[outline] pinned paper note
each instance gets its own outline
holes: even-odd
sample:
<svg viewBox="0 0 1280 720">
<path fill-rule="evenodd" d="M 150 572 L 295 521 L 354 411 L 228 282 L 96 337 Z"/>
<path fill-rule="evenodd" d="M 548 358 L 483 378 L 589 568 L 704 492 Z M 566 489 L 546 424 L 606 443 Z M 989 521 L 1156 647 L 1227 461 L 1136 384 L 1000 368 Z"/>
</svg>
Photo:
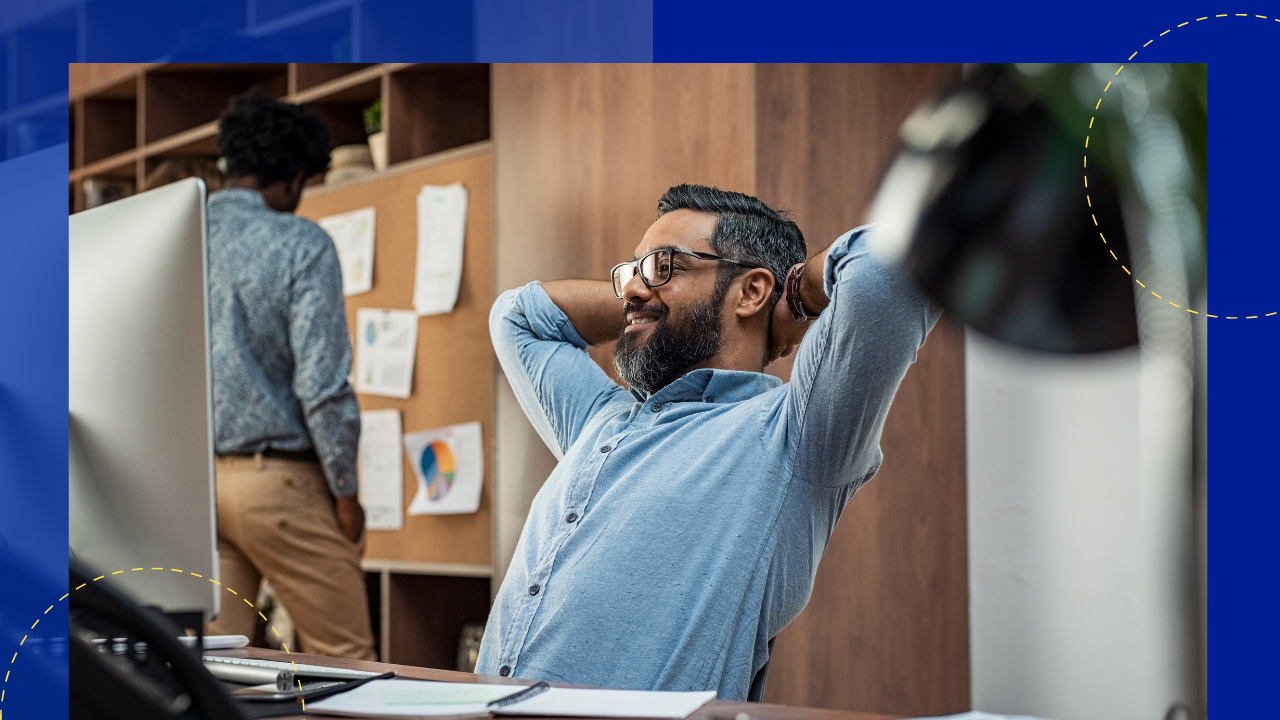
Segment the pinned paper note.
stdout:
<svg viewBox="0 0 1280 720">
<path fill-rule="evenodd" d="M 401 444 L 402 436 L 400 412 L 396 409 L 361 411 L 361 429 L 358 454 L 359 500 L 366 513 L 366 527 L 370 530 L 400 530 L 403 526 L 403 468 Z"/>
<path fill-rule="evenodd" d="M 471 422 L 442 428 L 406 434 L 403 441 L 419 486 L 408 511 L 409 515 L 470 513 L 478 511 L 483 475 L 483 457 L 480 422 Z"/>
<path fill-rule="evenodd" d="M 459 182 L 446 186 L 423 186 L 417 198 L 418 226 L 416 270 L 413 303 L 418 315 L 427 315 L 451 312 L 456 303 L 461 279 L 468 192 Z"/>
<path fill-rule="evenodd" d="M 401 398 L 410 397 L 417 338 L 418 316 L 412 311 L 361 308 L 357 311 L 355 388 L 358 393 L 373 394 Z"/>
<path fill-rule="evenodd" d="M 342 271 L 343 291 L 346 296 L 367 292 L 372 289 L 373 260 L 375 243 L 375 207 L 368 207 L 346 213 L 321 218 L 318 223 L 332 238 L 338 253 Z"/>
</svg>

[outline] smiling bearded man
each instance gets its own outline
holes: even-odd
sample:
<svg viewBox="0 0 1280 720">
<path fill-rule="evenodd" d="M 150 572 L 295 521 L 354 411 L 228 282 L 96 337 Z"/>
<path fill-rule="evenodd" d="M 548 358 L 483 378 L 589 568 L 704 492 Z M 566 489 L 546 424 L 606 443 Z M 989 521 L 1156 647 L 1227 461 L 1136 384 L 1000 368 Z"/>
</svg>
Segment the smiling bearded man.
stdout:
<svg viewBox="0 0 1280 720">
<path fill-rule="evenodd" d="M 560 463 L 537 494 L 491 612 L 476 668 L 481 673 L 618 688 L 666 690 L 716 690 L 722 699 L 745 699 L 768 656 L 772 640 L 808 602 L 819 560 L 844 506 L 880 466 L 879 437 L 895 391 L 940 313 L 903 274 L 866 254 L 866 227 L 848 231 L 807 262 L 804 238 L 796 224 L 752 196 L 695 185 L 679 185 L 662 195 L 655 220 L 630 260 L 613 267 L 611 282 L 576 280 L 532 284 L 500 295 L 489 317 L 496 353 L 522 407 Z M 628 390 L 616 385 L 583 350 L 616 338 L 615 365 Z M 798 350 L 790 383 L 762 373 L 766 363 Z"/>
</svg>

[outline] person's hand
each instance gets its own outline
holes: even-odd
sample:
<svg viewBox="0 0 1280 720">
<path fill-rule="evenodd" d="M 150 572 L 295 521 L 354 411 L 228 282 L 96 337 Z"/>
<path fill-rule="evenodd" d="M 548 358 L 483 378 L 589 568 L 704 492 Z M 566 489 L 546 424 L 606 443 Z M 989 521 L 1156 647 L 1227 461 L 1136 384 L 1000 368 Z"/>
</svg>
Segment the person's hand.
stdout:
<svg viewBox="0 0 1280 720">
<path fill-rule="evenodd" d="M 338 522 L 344 533 L 353 543 L 358 542 L 365 525 L 365 513 L 358 500 L 358 495 L 335 498 L 335 511 Z"/>
<path fill-rule="evenodd" d="M 788 300 L 790 289 L 789 284 L 784 289 L 784 294 L 777 303 L 774 309 L 771 320 L 771 334 L 772 342 L 769 355 L 769 362 L 788 356 L 797 349 L 808 328 L 816 318 L 811 316 L 808 320 L 798 321 L 793 318 L 790 311 Z"/>
</svg>

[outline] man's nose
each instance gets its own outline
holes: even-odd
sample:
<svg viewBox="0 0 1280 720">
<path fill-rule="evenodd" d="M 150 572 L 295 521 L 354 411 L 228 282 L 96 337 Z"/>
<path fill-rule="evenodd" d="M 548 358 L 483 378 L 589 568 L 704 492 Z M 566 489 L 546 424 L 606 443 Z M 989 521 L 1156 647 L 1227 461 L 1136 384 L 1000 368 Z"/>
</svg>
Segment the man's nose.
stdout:
<svg viewBox="0 0 1280 720">
<path fill-rule="evenodd" d="M 628 301 L 644 303 L 653 297 L 652 289 L 645 284 L 640 274 L 636 273 L 624 286 L 623 291 L 624 299 Z"/>
</svg>

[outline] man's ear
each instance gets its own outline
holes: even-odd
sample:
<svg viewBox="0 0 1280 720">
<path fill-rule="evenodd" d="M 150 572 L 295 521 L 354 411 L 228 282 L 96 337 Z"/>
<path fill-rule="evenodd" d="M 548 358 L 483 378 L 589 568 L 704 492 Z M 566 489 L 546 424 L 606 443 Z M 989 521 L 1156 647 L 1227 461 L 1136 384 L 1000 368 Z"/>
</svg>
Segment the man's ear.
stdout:
<svg viewBox="0 0 1280 720">
<path fill-rule="evenodd" d="M 738 279 L 741 284 L 741 289 L 735 312 L 740 317 L 751 317 L 762 311 L 768 312 L 772 309 L 769 302 L 774 288 L 773 275 L 766 269 L 756 268 L 748 271 Z"/>
</svg>

